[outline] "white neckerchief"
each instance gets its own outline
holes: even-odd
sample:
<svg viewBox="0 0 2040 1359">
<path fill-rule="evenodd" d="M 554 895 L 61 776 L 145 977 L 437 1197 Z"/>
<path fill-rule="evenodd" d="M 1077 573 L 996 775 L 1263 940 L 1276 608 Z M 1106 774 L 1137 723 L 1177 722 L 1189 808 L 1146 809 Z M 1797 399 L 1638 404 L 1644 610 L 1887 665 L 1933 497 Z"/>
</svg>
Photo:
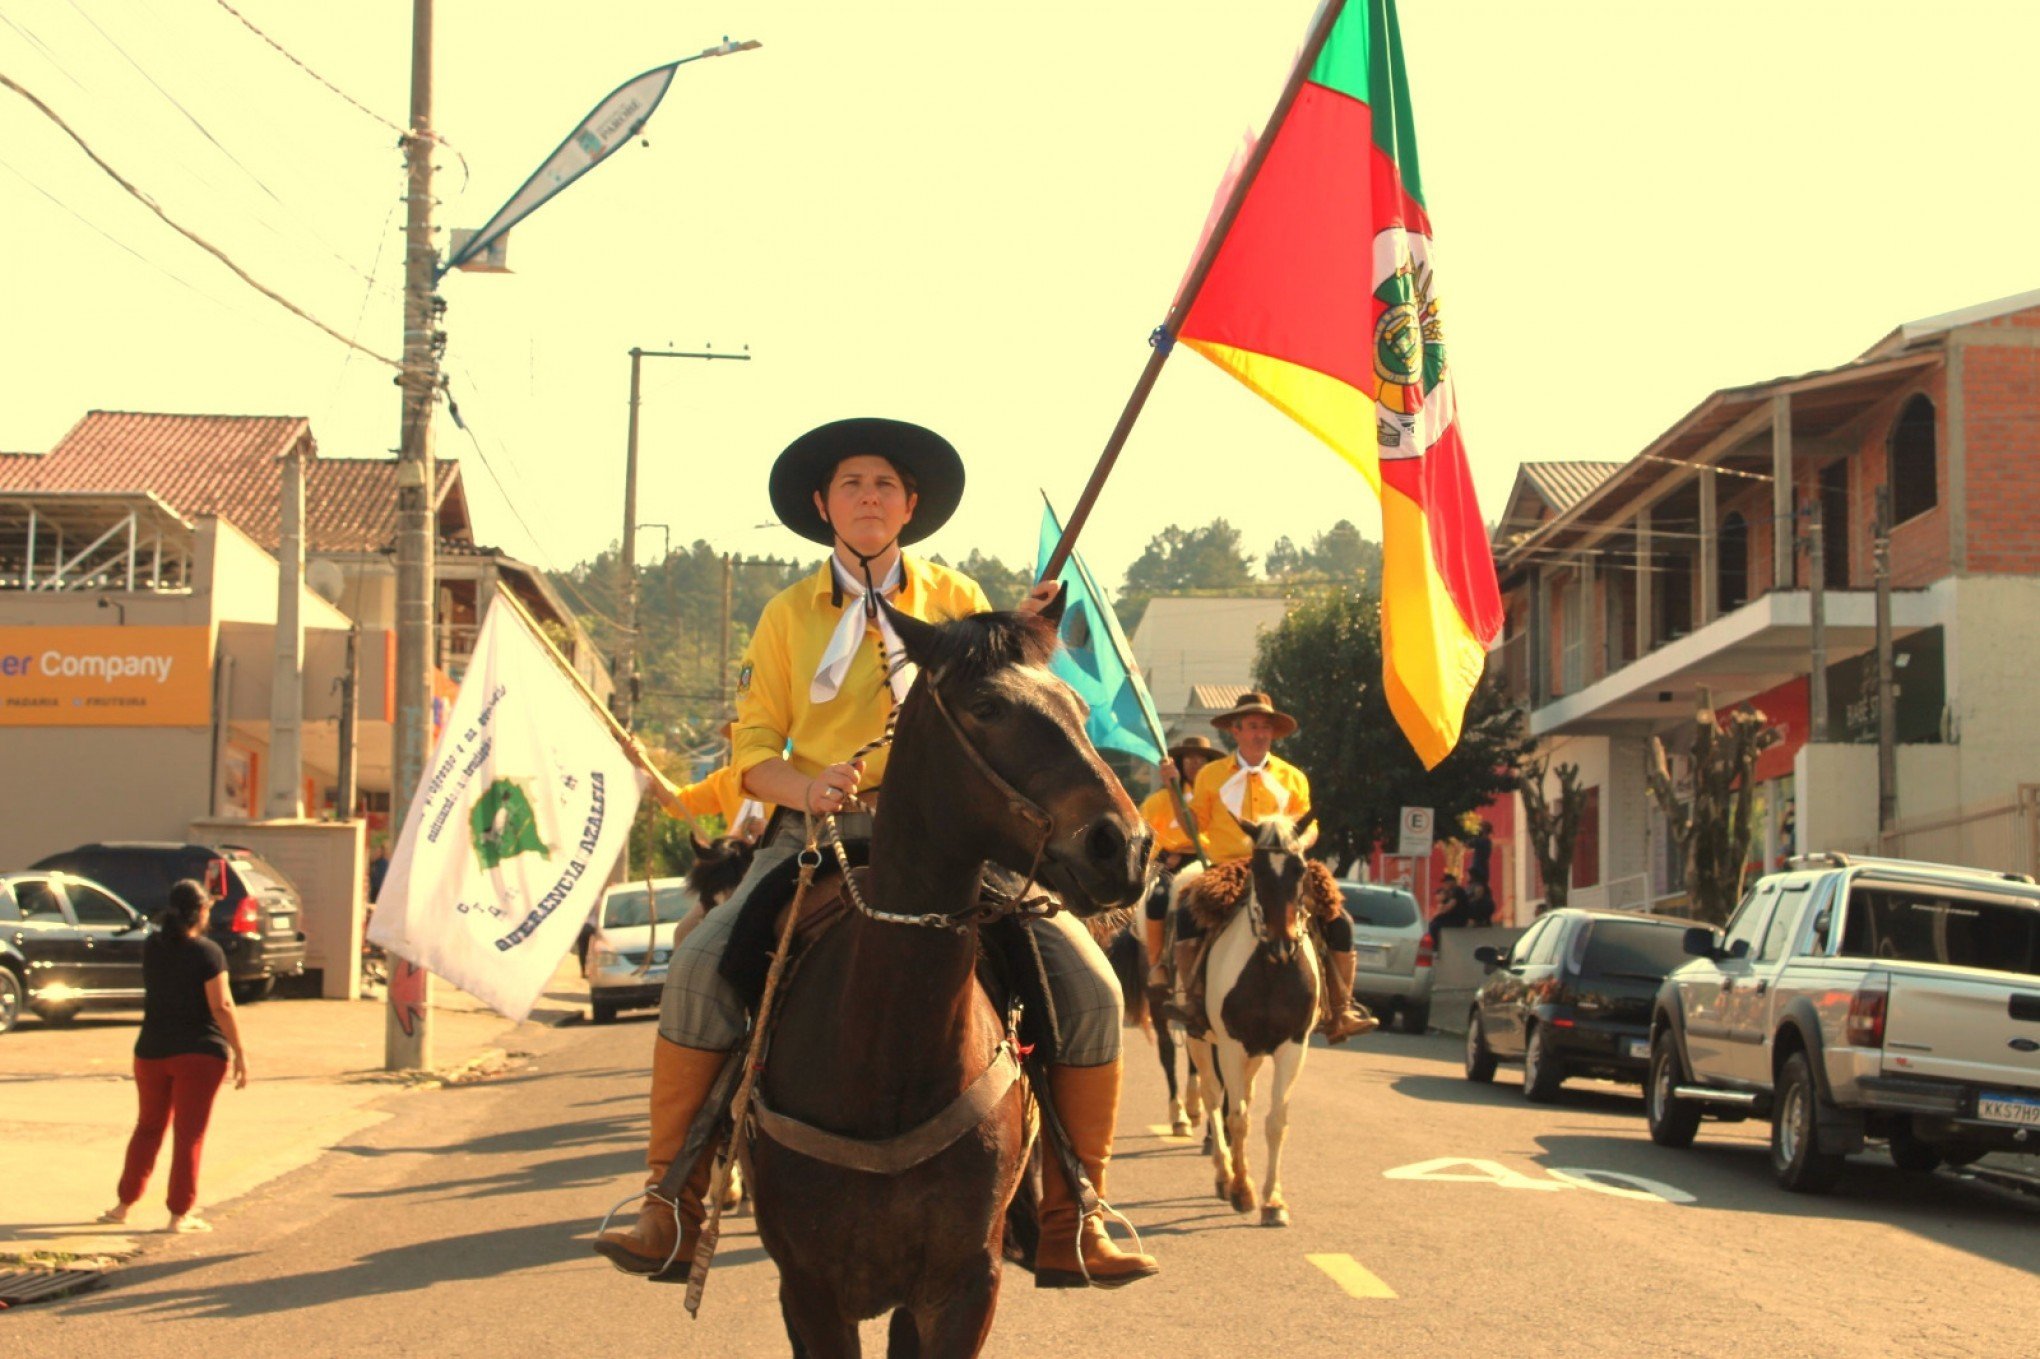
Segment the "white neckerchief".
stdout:
<svg viewBox="0 0 2040 1359">
<path fill-rule="evenodd" d="M 858 648 L 862 645 L 867 625 L 863 582 L 855 580 L 832 551 L 830 559 L 834 582 L 846 598 L 842 613 L 810 683 L 810 703 L 826 702 L 836 697 Z M 881 635 L 883 656 L 896 704 L 903 701 L 915 675 L 915 668 L 905 660 L 905 648 L 885 613 L 879 610 L 876 615 Z M 904 557 L 899 556 L 879 588 L 882 596 L 890 596 L 904 582 Z"/>
<path fill-rule="evenodd" d="M 1220 799 L 1236 820 L 1244 819 L 1244 803 L 1250 775 L 1261 775 L 1264 787 L 1271 793 L 1276 802 L 1275 810 L 1278 815 L 1285 813 L 1290 801 L 1289 791 L 1281 782 L 1273 778 L 1268 766 L 1272 754 L 1264 757 L 1260 765 L 1249 765 L 1235 753 L 1236 772 L 1226 780 L 1219 790 Z"/>
</svg>

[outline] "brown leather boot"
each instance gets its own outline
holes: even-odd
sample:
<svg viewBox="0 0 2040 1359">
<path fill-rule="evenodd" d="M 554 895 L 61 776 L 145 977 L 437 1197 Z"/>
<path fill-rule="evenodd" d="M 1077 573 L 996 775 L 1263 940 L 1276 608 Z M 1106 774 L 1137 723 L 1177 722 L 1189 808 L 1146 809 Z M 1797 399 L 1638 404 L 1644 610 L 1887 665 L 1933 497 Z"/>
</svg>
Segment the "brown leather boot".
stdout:
<svg viewBox="0 0 2040 1359">
<path fill-rule="evenodd" d="M 1363 1007 L 1352 999 L 1357 960 L 1354 951 L 1330 951 L 1327 973 L 1328 993 L 1323 1002 L 1324 1013 L 1318 1028 L 1333 1045 L 1343 1043 L 1347 1038 L 1371 1032 L 1379 1027 L 1379 1022 Z"/>
<path fill-rule="evenodd" d="M 1158 1264 L 1151 1256 L 1120 1251 L 1107 1234 L 1102 1211 L 1081 1218 L 1078 1201 L 1061 1169 L 1052 1163 L 1045 1167 L 1039 1221 L 1040 1237 L 1034 1273 L 1037 1288 L 1120 1287 L 1158 1273 Z M 1121 1065 L 1117 1061 L 1093 1067 L 1051 1066 L 1050 1083 L 1056 1106 L 1078 1156 L 1101 1200 L 1104 1196 L 1120 1091 Z"/>
<path fill-rule="evenodd" d="M 601 1232 L 592 1248 L 626 1272 L 642 1275 L 685 1278 L 705 1215 L 704 1204 L 712 1170 L 714 1144 L 703 1151 L 676 1202 L 664 1199 L 656 1192 L 674 1157 L 680 1153 L 690 1127 L 730 1054 L 690 1048 L 656 1038 L 652 1073 L 646 1192 L 634 1224 Z M 672 1269 L 662 1276 L 670 1260 Z"/>
</svg>

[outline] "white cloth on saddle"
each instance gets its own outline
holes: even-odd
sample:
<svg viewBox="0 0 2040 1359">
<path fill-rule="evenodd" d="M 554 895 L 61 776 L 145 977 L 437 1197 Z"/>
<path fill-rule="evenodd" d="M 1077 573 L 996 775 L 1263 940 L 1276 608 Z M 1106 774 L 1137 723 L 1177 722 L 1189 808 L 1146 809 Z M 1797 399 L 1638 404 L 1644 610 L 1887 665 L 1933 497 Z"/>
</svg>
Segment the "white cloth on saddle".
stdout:
<svg viewBox="0 0 2040 1359">
<path fill-rule="evenodd" d="M 903 702 L 917 671 L 906 659 L 904 646 L 886 615 L 865 601 L 865 585 L 854 578 L 839 559 L 832 555 L 830 559 L 836 585 L 846 598 L 842 614 L 823 653 L 810 685 L 809 702 L 826 702 L 836 697 L 858 648 L 862 645 L 868 623 L 874 618 L 879 626 L 886 668 L 895 703 Z M 896 556 L 893 566 L 878 588 L 882 596 L 891 597 L 904 583 L 903 559 Z"/>
<path fill-rule="evenodd" d="M 1289 791 L 1280 781 L 1266 776 L 1267 757 L 1258 765 L 1248 765 L 1236 755 L 1240 767 L 1221 786 L 1218 796 L 1236 820 L 1243 819 L 1245 800 L 1250 778 L 1260 778 L 1264 788 L 1275 800 L 1277 815 L 1286 813 L 1291 800 Z"/>
</svg>

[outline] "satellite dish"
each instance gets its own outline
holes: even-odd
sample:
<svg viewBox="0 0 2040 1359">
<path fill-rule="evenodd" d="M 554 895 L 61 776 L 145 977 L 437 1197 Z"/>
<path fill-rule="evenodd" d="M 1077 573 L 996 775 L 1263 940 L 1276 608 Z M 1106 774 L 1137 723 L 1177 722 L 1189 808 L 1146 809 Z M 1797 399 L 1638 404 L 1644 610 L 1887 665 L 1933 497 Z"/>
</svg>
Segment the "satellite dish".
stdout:
<svg viewBox="0 0 2040 1359">
<path fill-rule="evenodd" d="M 306 582 L 316 594 L 330 604 L 337 606 L 345 585 L 343 573 L 334 562 L 324 559 L 316 559 L 307 564 Z"/>
</svg>

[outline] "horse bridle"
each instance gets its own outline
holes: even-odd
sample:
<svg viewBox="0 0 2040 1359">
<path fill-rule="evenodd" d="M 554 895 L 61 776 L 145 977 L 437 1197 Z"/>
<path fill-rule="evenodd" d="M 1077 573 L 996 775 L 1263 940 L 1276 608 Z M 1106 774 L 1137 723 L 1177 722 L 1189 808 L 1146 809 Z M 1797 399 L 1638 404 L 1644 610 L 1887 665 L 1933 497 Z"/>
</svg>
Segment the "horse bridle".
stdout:
<svg viewBox="0 0 2040 1359">
<path fill-rule="evenodd" d="M 857 886 L 834 813 L 822 819 L 842 874 L 846 894 L 860 913 L 879 922 L 942 929 L 965 935 L 988 919 L 1004 916 L 1047 917 L 1060 909 L 1053 898 L 1032 896 L 1046 849 L 1053 840 L 1055 825 L 1053 817 L 1000 774 L 954 718 L 940 692 L 937 674 L 924 673 L 922 686 L 957 746 L 964 752 L 972 768 L 1004 799 L 1010 812 L 1039 832 L 1024 888 L 1001 904 L 988 907 L 983 900 L 957 916 L 939 912 L 908 914 L 885 911 L 867 904 Z M 884 734 L 856 752 L 852 762 L 890 743 L 895 735 L 899 708 L 889 714 Z"/>
</svg>

